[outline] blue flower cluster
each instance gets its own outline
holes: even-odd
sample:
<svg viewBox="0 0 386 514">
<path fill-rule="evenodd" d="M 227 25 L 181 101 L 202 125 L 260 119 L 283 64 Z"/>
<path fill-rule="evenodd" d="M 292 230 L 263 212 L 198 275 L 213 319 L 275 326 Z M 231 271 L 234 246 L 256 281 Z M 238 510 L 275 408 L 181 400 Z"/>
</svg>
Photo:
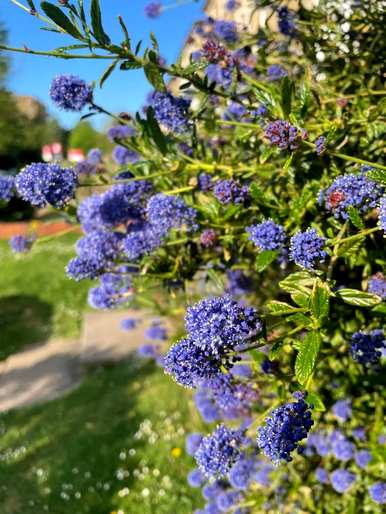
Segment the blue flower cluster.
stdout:
<svg viewBox="0 0 386 514">
<path fill-rule="evenodd" d="M 200 242 L 202 246 L 208 248 L 214 246 L 218 239 L 218 236 L 214 229 L 205 229 L 200 236 Z"/>
<path fill-rule="evenodd" d="M 116 140 L 125 139 L 129 137 L 133 136 L 136 134 L 136 130 L 132 127 L 129 126 L 125 124 L 122 124 L 111 127 L 108 131 L 107 134 L 109 139 L 113 142 Z"/>
<path fill-rule="evenodd" d="M 238 458 L 240 454 L 240 446 L 244 437 L 241 432 L 237 430 L 233 430 L 223 425 L 219 425 L 213 433 L 203 438 L 195 454 L 195 458 L 199 468 L 205 476 L 222 476 L 227 473 Z"/>
<path fill-rule="evenodd" d="M 283 6 L 278 9 L 278 25 L 280 32 L 284 35 L 293 37 L 296 33 L 295 19 L 294 15 L 287 7 Z"/>
<path fill-rule="evenodd" d="M 386 504 L 386 482 L 377 482 L 375 483 L 369 487 L 369 492 L 372 499 L 372 500 L 381 505 Z"/>
<path fill-rule="evenodd" d="M 130 163 L 133 164 L 137 162 L 140 158 L 139 154 L 135 151 L 127 148 L 120 145 L 118 145 L 113 149 L 112 156 L 116 163 L 122 166 L 124 166 Z"/>
<path fill-rule="evenodd" d="M 239 296 L 253 292 L 254 286 L 252 279 L 245 274 L 241 269 L 235 269 L 233 270 L 228 270 L 226 274 L 227 275 L 228 283 L 226 290 L 231 296 Z"/>
<path fill-rule="evenodd" d="M 195 230 L 197 226 L 195 221 L 197 216 L 197 211 L 187 205 L 181 197 L 174 195 L 168 195 L 161 193 L 152 196 L 148 202 L 146 209 L 147 218 L 150 224 L 157 228 L 158 233 L 162 235 L 166 234 L 171 228 L 180 228 L 184 225 L 191 229 Z"/>
<path fill-rule="evenodd" d="M 379 208 L 379 224 L 382 230 L 386 233 L 386 196 L 383 196 L 380 201 Z"/>
<path fill-rule="evenodd" d="M 213 191 L 216 198 L 223 204 L 227 204 L 231 203 L 238 204 L 242 204 L 246 202 L 249 198 L 249 187 L 245 185 L 242 185 L 237 181 L 233 179 L 223 179 L 225 180 L 220 180 L 215 183 Z"/>
<path fill-rule="evenodd" d="M 325 152 L 326 148 L 326 138 L 323 136 L 319 136 L 315 141 L 315 150 L 317 154 L 317 155 L 321 155 Z"/>
<path fill-rule="evenodd" d="M 11 237 L 9 241 L 9 245 L 11 249 L 14 253 L 24 253 L 28 252 L 31 248 L 35 239 L 34 237 L 30 236 L 30 237 L 22 235 L 16 235 Z"/>
<path fill-rule="evenodd" d="M 296 150 L 299 145 L 299 132 L 297 128 L 285 120 L 275 120 L 277 121 L 270 122 L 265 129 L 265 135 L 272 145 L 278 146 L 279 148 L 283 150 L 287 149 L 292 150 Z"/>
<path fill-rule="evenodd" d="M 132 295 L 132 276 L 124 266 L 113 273 L 109 273 L 103 274 L 100 278 L 100 285 L 89 290 L 88 301 L 91 306 L 96 309 L 110 309 L 126 303 Z"/>
<path fill-rule="evenodd" d="M 144 9 L 146 16 L 152 19 L 158 18 L 162 12 L 162 6 L 161 2 L 153 1 L 147 4 Z"/>
<path fill-rule="evenodd" d="M 15 181 L 14 177 L 10 176 L 0 175 L 0 201 L 8 202 L 13 196 L 14 195 Z"/>
<path fill-rule="evenodd" d="M 373 294 L 380 296 L 382 299 L 386 299 L 386 279 L 384 275 L 380 272 L 378 272 L 369 279 L 368 284 L 368 291 Z"/>
<path fill-rule="evenodd" d="M 275 250 L 279 249 L 284 245 L 286 238 L 284 227 L 276 223 L 271 219 L 267 219 L 259 224 L 253 225 L 246 228 L 246 231 L 249 235 L 249 240 L 262 250 Z"/>
<path fill-rule="evenodd" d="M 62 168 L 58 164 L 32 163 L 21 171 L 16 177 L 15 183 L 18 194 L 25 200 L 38 207 L 44 207 L 49 204 L 57 208 L 62 207 L 74 198 L 77 184 L 77 177 L 74 169 Z"/>
<path fill-rule="evenodd" d="M 237 27 L 235 21 L 218 20 L 214 22 L 213 30 L 214 34 L 220 39 L 228 43 L 234 43 L 238 41 Z"/>
<path fill-rule="evenodd" d="M 317 234 L 316 230 L 310 228 L 303 232 L 299 232 L 292 237 L 290 241 L 290 257 L 295 263 L 304 268 L 309 270 L 313 270 L 316 264 L 324 261 L 327 255 L 326 251 L 323 249 L 325 244 L 325 239 Z"/>
<path fill-rule="evenodd" d="M 297 401 L 285 404 L 273 410 L 271 414 L 265 421 L 265 425 L 258 429 L 258 437 L 257 441 L 264 454 L 274 462 L 280 462 L 281 460 L 292 461 L 291 452 L 297 448 L 300 441 L 306 438 L 313 424 L 310 407 L 304 400 L 306 394 L 298 392 L 293 395 Z"/>
<path fill-rule="evenodd" d="M 369 333 L 363 332 L 355 332 L 351 339 L 349 351 L 353 359 L 365 366 L 369 364 L 373 365 L 378 363 L 382 355 L 382 350 L 386 345 L 386 341 L 384 333 L 381 329 L 376 329 Z"/>
<path fill-rule="evenodd" d="M 87 104 L 92 102 L 93 92 L 91 86 L 87 85 L 85 81 L 74 75 L 61 75 L 53 79 L 50 89 L 50 96 L 54 103 L 60 108 L 69 111 L 81 111 Z"/>
<path fill-rule="evenodd" d="M 384 188 L 372 180 L 368 178 L 364 172 L 357 174 L 349 174 L 340 176 L 325 190 L 320 193 L 318 199 L 319 203 L 324 203 L 326 209 L 332 212 L 336 218 L 349 219 L 348 210 L 349 205 L 355 208 L 361 213 L 365 213 L 377 206 L 381 197 L 384 192 Z"/>
<path fill-rule="evenodd" d="M 275 64 L 268 66 L 267 73 L 268 79 L 272 81 L 276 81 L 280 80 L 288 75 L 287 71 L 281 66 L 276 64 Z"/>
<path fill-rule="evenodd" d="M 344 493 L 352 486 L 356 479 L 356 474 L 344 469 L 338 469 L 331 473 L 330 477 L 332 488 L 333 486 L 334 490 L 340 493 Z"/>
<path fill-rule="evenodd" d="M 171 93 L 164 93 L 157 91 L 152 94 L 150 101 L 151 106 L 153 107 L 155 116 L 158 122 L 163 125 L 172 132 L 179 133 L 185 132 L 191 125 L 191 122 L 189 118 L 189 112 L 190 100 L 183 98 L 174 97 Z"/>
</svg>

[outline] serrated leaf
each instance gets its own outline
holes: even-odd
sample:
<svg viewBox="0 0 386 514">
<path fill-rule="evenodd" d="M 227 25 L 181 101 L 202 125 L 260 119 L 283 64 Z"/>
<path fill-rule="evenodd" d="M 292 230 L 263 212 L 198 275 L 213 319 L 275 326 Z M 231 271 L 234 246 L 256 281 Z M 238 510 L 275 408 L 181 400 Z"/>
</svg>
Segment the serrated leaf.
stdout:
<svg viewBox="0 0 386 514">
<path fill-rule="evenodd" d="M 304 385 L 313 372 L 315 366 L 321 343 L 321 337 L 319 332 L 309 332 L 301 342 L 295 363 L 295 374 L 297 379 L 300 384 Z"/>
<path fill-rule="evenodd" d="M 267 304 L 268 311 L 269 310 L 271 315 L 275 316 L 276 315 L 282 315 L 291 314 L 299 311 L 299 308 L 291 305 L 285 302 L 273 300 Z"/>
<path fill-rule="evenodd" d="M 319 278 L 315 282 L 313 290 L 311 295 L 310 304 L 311 311 L 314 317 L 318 320 L 320 320 L 328 315 L 329 309 L 329 301 L 330 291 L 327 285 L 323 283 Z"/>
<path fill-rule="evenodd" d="M 292 322 L 296 325 L 300 327 L 308 328 L 312 328 L 313 324 L 312 320 L 302 313 L 297 313 L 287 317 L 287 321 Z"/>
<path fill-rule="evenodd" d="M 142 65 L 136 61 L 127 60 L 123 62 L 122 62 L 120 66 L 120 69 L 124 71 L 124 70 L 137 69 L 142 68 Z"/>
<path fill-rule="evenodd" d="M 63 11 L 56 6 L 48 2 L 41 2 L 41 7 L 44 12 L 55 24 L 61 28 L 68 34 L 72 36 L 77 39 L 83 39 L 82 35 L 74 24 L 70 20 Z"/>
<path fill-rule="evenodd" d="M 323 412 L 327 409 L 326 408 L 321 398 L 318 394 L 313 392 L 309 392 L 304 400 L 308 403 L 306 404 L 312 405 L 314 410 L 319 412 Z"/>
<path fill-rule="evenodd" d="M 307 296 L 311 296 L 311 292 L 310 288 L 313 286 L 315 279 L 311 274 L 305 271 L 297 272 L 291 274 L 279 283 L 279 286 L 285 291 L 291 294 L 300 293 Z"/>
<path fill-rule="evenodd" d="M 357 239 L 350 240 L 342 244 L 338 247 L 337 253 L 338 257 L 349 257 L 353 255 L 354 254 L 358 254 L 359 250 L 361 246 L 365 240 L 365 236 L 362 236 Z"/>
<path fill-rule="evenodd" d="M 292 299 L 294 303 L 301 307 L 307 307 L 309 306 L 310 298 L 309 291 L 307 288 L 307 293 L 306 293 L 299 291 L 296 292 L 291 294 L 291 299 Z"/>
<path fill-rule="evenodd" d="M 105 71 L 101 77 L 99 83 L 100 88 L 102 88 L 105 82 L 112 73 L 114 70 L 119 61 L 119 59 L 117 59 L 107 67 Z"/>
<path fill-rule="evenodd" d="M 92 0 L 91 5 L 91 23 L 93 31 L 94 36 L 99 43 L 103 45 L 107 45 L 111 42 L 109 36 L 105 32 L 102 23 L 102 17 L 99 2 L 99 0 Z"/>
<path fill-rule="evenodd" d="M 381 184 L 386 186 L 386 172 L 385 170 L 377 169 L 373 169 L 371 170 L 366 173 L 367 177 Z"/>
<path fill-rule="evenodd" d="M 345 303 L 356 306 L 363 307 L 371 307 L 381 303 L 382 299 L 375 295 L 358 290 L 352 289 L 341 289 L 336 292 L 337 297 L 341 298 Z"/>
<path fill-rule="evenodd" d="M 279 340 L 274 343 L 270 349 L 269 355 L 269 359 L 272 360 L 273 360 L 279 355 L 280 351 L 284 344 L 284 340 Z"/>
<path fill-rule="evenodd" d="M 277 256 L 277 252 L 272 250 L 266 250 L 259 254 L 256 258 L 255 264 L 255 268 L 257 272 L 261 272 L 265 269 L 275 260 Z"/>
<path fill-rule="evenodd" d="M 350 205 L 347 210 L 350 220 L 356 228 L 361 229 L 365 228 L 364 227 L 364 223 L 360 215 L 359 211 L 352 206 Z"/>
<path fill-rule="evenodd" d="M 159 91 L 165 92 L 166 88 L 163 77 L 162 73 L 159 68 L 156 64 L 152 62 L 148 62 L 144 67 L 144 71 L 146 76 L 148 80 L 155 89 Z"/>
</svg>

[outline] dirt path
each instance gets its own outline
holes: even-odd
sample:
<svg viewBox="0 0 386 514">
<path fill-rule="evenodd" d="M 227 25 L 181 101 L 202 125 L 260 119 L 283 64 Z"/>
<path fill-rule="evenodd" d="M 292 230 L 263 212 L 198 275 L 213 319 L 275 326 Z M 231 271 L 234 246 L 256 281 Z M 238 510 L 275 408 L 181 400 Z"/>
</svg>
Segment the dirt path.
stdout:
<svg viewBox="0 0 386 514">
<path fill-rule="evenodd" d="M 53 340 L 41 345 L 34 345 L 19 353 L 12 355 L 6 360 L 0 363 L 0 412 L 35 404 L 42 403 L 60 397 L 80 384 L 85 372 L 85 365 L 120 361 L 128 358 L 145 340 L 144 333 L 147 323 L 141 323 L 138 328 L 131 331 L 125 332 L 120 329 L 120 320 L 129 317 L 139 318 L 141 313 L 128 311 L 120 312 L 103 312 L 87 313 L 84 320 L 82 333 L 80 341 Z"/>
</svg>

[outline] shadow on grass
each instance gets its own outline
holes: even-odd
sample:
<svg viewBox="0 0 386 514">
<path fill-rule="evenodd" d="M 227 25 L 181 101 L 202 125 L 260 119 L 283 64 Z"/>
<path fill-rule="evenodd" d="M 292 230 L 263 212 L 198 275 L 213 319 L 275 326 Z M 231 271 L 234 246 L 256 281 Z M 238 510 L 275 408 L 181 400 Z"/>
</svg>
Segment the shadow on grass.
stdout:
<svg viewBox="0 0 386 514">
<path fill-rule="evenodd" d="M 27 345 L 37 343 L 44 342 L 49 339 L 52 331 L 52 320 L 53 310 L 52 305 L 44 301 L 33 295 L 12 295 L 0 298 L 0 360 L 4 360 L 10 355 L 19 351 Z"/>
<path fill-rule="evenodd" d="M 168 417 L 178 412 L 182 423 L 190 423 L 186 394 L 151 364 L 138 363 L 133 360 L 126 363 L 91 370 L 83 384 L 67 396 L 41 406 L 8 413 L 0 416 L 0 427 L 3 433 L 0 439 L 0 501 L 2 514 L 70 514 L 107 514 L 118 510 L 121 501 L 118 492 L 125 487 L 131 491 L 123 512 L 133 514 L 174 513 L 187 514 L 193 511 L 194 494 L 186 486 L 186 474 L 191 462 L 182 457 L 177 461 L 171 459 L 171 448 L 176 444 L 183 445 L 184 436 L 180 435 L 170 442 L 163 442 L 164 426 L 158 425 L 159 438 L 156 444 L 150 445 L 147 439 L 139 438 L 135 435 L 143 419 L 151 419 L 154 430 L 159 422 L 159 413 L 165 410 Z M 155 478 L 150 472 L 148 480 L 152 480 L 156 495 L 161 487 L 162 474 L 169 474 L 174 481 L 173 491 L 170 501 L 175 503 L 158 506 L 145 501 L 140 495 L 143 487 L 153 487 L 138 478 L 138 468 L 145 465 L 160 469 L 161 477 Z M 128 471 L 123 480 L 119 479 L 117 472 L 120 468 Z"/>
</svg>

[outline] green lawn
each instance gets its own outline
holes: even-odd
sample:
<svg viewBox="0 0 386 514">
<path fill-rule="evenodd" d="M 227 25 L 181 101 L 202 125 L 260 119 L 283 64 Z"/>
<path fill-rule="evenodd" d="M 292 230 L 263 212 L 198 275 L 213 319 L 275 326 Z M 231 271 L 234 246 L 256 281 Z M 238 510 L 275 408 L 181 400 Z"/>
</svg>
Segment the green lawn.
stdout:
<svg viewBox="0 0 386 514">
<path fill-rule="evenodd" d="M 0 415 L 0 514 L 108 514 L 112 512 L 128 514 L 189 514 L 203 503 L 198 492 L 187 485 L 186 474 L 192 466 L 191 459 L 184 452 L 185 433 L 203 428 L 186 391 L 177 386 L 154 365 L 134 357 L 131 361 L 114 366 L 90 368 L 81 386 L 66 396 L 47 404 Z M 38 247 L 28 255 L 16 258 L 8 250 L 5 243 L 0 244 L 1 276 L 0 319 L 1 359 L 34 342 L 43 342 L 53 336 L 76 336 L 79 332 L 82 317 L 86 304 L 86 294 L 89 284 L 76 284 L 65 277 L 63 267 L 73 253 L 72 247 L 75 237 L 68 235 Z"/>
<path fill-rule="evenodd" d="M 52 337 L 76 337 L 79 333 L 83 311 L 86 305 L 86 298 L 89 285 L 85 282 L 77 283 L 66 278 L 64 269 L 66 264 L 74 254 L 73 246 L 77 238 L 75 234 L 68 234 L 37 245 L 28 253 L 24 255 L 14 255 L 10 250 L 7 242 L 0 241 L 0 261 L 1 265 L 0 280 L 0 361 L 29 344 L 42 342 Z"/>
</svg>

